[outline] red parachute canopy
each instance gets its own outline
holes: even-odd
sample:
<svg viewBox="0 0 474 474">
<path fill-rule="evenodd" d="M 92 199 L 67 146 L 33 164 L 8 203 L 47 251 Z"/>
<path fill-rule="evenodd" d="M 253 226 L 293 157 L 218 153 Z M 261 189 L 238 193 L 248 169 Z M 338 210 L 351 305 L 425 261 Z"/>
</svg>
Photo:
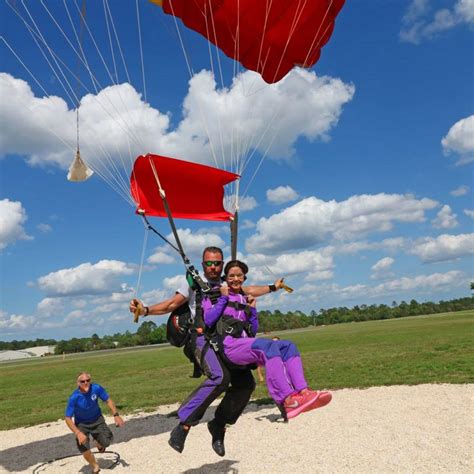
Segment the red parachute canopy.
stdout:
<svg viewBox="0 0 474 474">
<path fill-rule="evenodd" d="M 139 156 L 135 161 L 130 180 L 131 195 L 137 204 L 137 209 L 143 210 L 147 216 L 168 217 L 160 196 L 159 187 L 154 171 L 165 193 L 171 213 L 174 218 L 183 218 L 219 221 L 228 221 L 234 216 L 223 208 L 224 185 L 239 179 L 239 175 L 212 167 L 148 153 L 146 156 Z"/>
<path fill-rule="evenodd" d="M 335 19 L 346 0 L 162 0 L 150 0 L 162 7 L 164 12 L 180 18 L 186 26 L 200 33 L 219 48 L 228 56 L 238 61 L 246 68 L 259 72 L 267 83 L 279 82 L 295 65 L 310 67 L 318 61 L 322 48 L 329 40 L 333 31 Z"/>
</svg>

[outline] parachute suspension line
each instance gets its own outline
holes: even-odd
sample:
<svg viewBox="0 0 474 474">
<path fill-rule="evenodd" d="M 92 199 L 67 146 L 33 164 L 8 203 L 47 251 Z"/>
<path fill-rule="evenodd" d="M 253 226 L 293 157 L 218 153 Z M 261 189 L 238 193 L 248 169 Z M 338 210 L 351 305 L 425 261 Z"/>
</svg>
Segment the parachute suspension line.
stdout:
<svg viewBox="0 0 474 474">
<path fill-rule="evenodd" d="M 305 7 L 308 0 L 302 0 L 298 0 L 298 5 L 295 9 L 295 13 L 288 37 L 284 48 L 280 57 L 280 59 L 273 78 L 273 83 L 277 73 L 280 67 L 282 62 L 289 44 L 295 31 L 296 31 L 296 27 Z M 303 5 L 301 6 L 301 1 L 303 1 Z"/>
<path fill-rule="evenodd" d="M 223 140 L 221 119 L 219 113 L 217 113 L 217 119 L 219 135 L 221 152 L 222 167 L 226 170 L 226 160 Z M 212 15 L 210 15 L 212 24 L 214 37 L 216 38 L 216 44 L 215 48 L 217 61 L 220 75 L 221 85 L 222 90 L 224 86 L 221 64 L 219 53 L 217 45 L 217 39 L 214 20 Z M 208 50 L 211 69 L 212 73 L 215 79 L 216 76 L 214 68 L 213 57 L 212 51 L 211 42 L 208 41 Z M 204 15 L 207 35 L 209 36 L 209 32 L 208 16 L 206 10 L 204 11 Z M 209 4 L 209 9 L 211 9 L 211 0 L 208 0 Z M 216 158 L 215 162 L 216 166 L 218 166 Z M 206 9 L 208 5 L 205 5 L 205 9 Z"/>
<path fill-rule="evenodd" d="M 179 237 L 167 200 L 165 191 L 162 187 L 155 166 L 150 156 L 149 158 L 149 162 L 153 172 L 154 177 L 158 187 L 160 196 L 162 200 L 173 234 L 181 256 L 185 264 L 189 261 L 186 256 Z"/>
<path fill-rule="evenodd" d="M 36 35 L 41 39 L 41 41 L 52 57 L 57 67 L 61 73 L 69 89 L 69 92 L 68 90 L 59 76 L 54 66 L 52 65 L 47 56 L 34 37 L 33 38 L 39 49 L 44 58 L 50 67 L 53 73 L 58 80 L 69 99 L 71 103 L 76 103 L 77 97 L 75 101 L 71 96 L 71 92 L 74 96 L 74 91 L 61 69 L 56 60 L 54 55 L 51 54 L 51 49 L 47 43 L 39 28 L 32 18 L 30 13 L 26 6 L 22 3 L 36 31 Z"/>
<path fill-rule="evenodd" d="M 319 47 L 320 45 L 321 40 L 326 36 L 326 34 L 331 27 L 331 23 L 328 23 L 328 24 L 325 29 L 323 34 L 320 37 L 316 45 L 315 43 L 321 29 L 321 27 L 327 16 L 332 6 L 333 0 L 329 3 L 329 4 L 325 14 L 321 22 L 317 32 L 315 34 L 312 42 L 309 48 L 303 65 L 307 64 L 307 62 L 309 58 L 311 52 L 314 47 Z"/>
<path fill-rule="evenodd" d="M 103 0 L 107 8 L 108 15 L 110 19 L 115 38 L 116 43 L 119 50 L 125 72 L 127 78 L 127 82 L 131 84 L 132 83 L 129 74 L 125 59 L 118 36 L 113 19 L 108 2 L 108 0 Z M 117 83 L 118 81 L 118 75 L 117 77 Z"/>
<path fill-rule="evenodd" d="M 237 255 L 238 231 L 238 222 L 239 200 L 239 188 L 240 178 L 236 182 L 236 188 L 234 204 L 234 209 L 235 209 L 233 218 L 230 222 L 231 240 L 231 259 L 236 261 Z"/>
<path fill-rule="evenodd" d="M 103 0 L 103 4 L 105 23 L 106 23 L 107 33 L 109 41 L 109 45 L 112 58 L 114 71 L 115 75 L 115 83 L 119 83 L 119 78 L 117 68 L 112 40 L 107 9 L 106 6 L 106 2 L 107 1 Z"/>
<path fill-rule="evenodd" d="M 141 254 L 140 260 L 140 264 L 137 279 L 137 283 L 134 292 L 134 298 L 138 298 L 139 291 L 141 284 L 141 280 L 143 271 L 145 252 L 147 247 L 148 237 L 147 227 L 144 222 L 144 235 Z"/>
<path fill-rule="evenodd" d="M 143 148 L 144 145 L 140 138 L 136 135 L 133 129 L 130 125 L 125 118 L 125 114 L 121 114 L 119 110 L 116 108 L 114 103 L 110 101 L 109 97 L 106 94 L 106 98 L 107 98 L 112 108 L 115 112 L 121 119 L 125 127 L 122 127 L 126 133 L 132 136 L 138 146 Z M 112 83 L 116 84 L 110 71 L 101 52 L 93 35 L 86 20 L 84 23 L 90 38 L 92 41 L 104 67 Z M 120 93 L 119 92 L 119 97 L 125 109 L 127 108 Z M 119 124 L 118 120 L 110 114 L 109 115 Z M 75 4 L 77 10 L 78 9 L 77 4 Z"/>
<path fill-rule="evenodd" d="M 147 95 L 146 86 L 145 75 L 144 60 L 142 42 L 141 27 L 140 20 L 140 16 L 138 4 L 138 0 L 136 0 L 137 25 L 139 41 L 140 51 L 141 62 L 142 76 L 144 95 L 145 101 L 147 101 Z"/>
</svg>

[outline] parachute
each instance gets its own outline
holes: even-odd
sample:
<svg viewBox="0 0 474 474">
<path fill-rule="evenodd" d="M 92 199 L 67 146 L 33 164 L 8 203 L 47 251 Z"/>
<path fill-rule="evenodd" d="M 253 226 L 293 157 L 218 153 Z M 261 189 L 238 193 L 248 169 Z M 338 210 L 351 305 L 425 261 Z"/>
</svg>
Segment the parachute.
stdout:
<svg viewBox="0 0 474 474">
<path fill-rule="evenodd" d="M 245 68 L 258 72 L 267 83 L 279 82 L 294 66 L 311 67 L 318 61 L 322 48 L 328 41 L 332 34 L 336 17 L 344 5 L 345 0 L 174 0 L 149 0 L 153 3 L 160 5 L 165 13 L 179 17 L 187 27 L 198 32 L 219 48 L 228 56 L 241 63 Z"/>
<path fill-rule="evenodd" d="M 221 221 L 228 221 L 232 219 L 233 215 L 223 208 L 224 185 L 239 179 L 239 175 L 208 166 L 152 154 L 137 157 L 131 176 L 130 185 L 131 194 L 137 205 L 139 210 L 149 216 L 167 217 L 167 213 L 160 195 L 160 189 L 163 189 L 172 212 L 173 217 L 202 220 Z"/>
</svg>

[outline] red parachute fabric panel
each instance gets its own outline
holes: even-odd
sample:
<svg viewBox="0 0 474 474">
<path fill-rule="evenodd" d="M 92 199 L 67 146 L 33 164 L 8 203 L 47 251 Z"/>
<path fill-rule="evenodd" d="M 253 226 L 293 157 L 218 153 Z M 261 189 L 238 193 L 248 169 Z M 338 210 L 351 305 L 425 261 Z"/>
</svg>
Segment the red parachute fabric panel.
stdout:
<svg viewBox="0 0 474 474">
<path fill-rule="evenodd" d="M 130 180 L 130 187 L 131 195 L 137 204 L 137 210 L 142 209 L 147 216 L 168 217 L 160 196 L 159 189 L 153 170 L 153 165 L 163 189 L 173 218 L 181 218 L 218 221 L 228 221 L 234 216 L 224 209 L 223 202 L 225 185 L 238 179 L 239 175 L 208 166 L 157 155 L 149 154 L 145 156 L 139 156 L 135 161 Z"/>
<path fill-rule="evenodd" d="M 328 42 L 333 31 L 335 20 L 346 0 L 168 0 L 163 0 L 162 8 L 164 12 L 180 18 L 187 27 L 200 33 L 219 48 L 228 56 L 240 62 L 245 68 L 259 72 L 267 83 L 279 82 L 295 65 L 310 67 L 316 63 L 320 56 L 322 47 Z"/>
</svg>

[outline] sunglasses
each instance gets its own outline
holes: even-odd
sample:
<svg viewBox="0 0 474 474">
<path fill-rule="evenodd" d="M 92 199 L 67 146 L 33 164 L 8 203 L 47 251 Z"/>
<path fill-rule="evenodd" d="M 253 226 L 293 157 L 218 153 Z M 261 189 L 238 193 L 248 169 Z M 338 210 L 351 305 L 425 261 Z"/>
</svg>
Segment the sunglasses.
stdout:
<svg viewBox="0 0 474 474">
<path fill-rule="evenodd" d="M 208 267 L 215 266 L 219 266 L 223 264 L 223 261 L 213 261 L 207 260 L 209 261 L 204 261 L 203 264 Z"/>
<path fill-rule="evenodd" d="M 90 383 L 91 379 L 89 378 L 90 379 L 83 380 L 79 380 L 80 385 L 81 384 Z"/>
</svg>

